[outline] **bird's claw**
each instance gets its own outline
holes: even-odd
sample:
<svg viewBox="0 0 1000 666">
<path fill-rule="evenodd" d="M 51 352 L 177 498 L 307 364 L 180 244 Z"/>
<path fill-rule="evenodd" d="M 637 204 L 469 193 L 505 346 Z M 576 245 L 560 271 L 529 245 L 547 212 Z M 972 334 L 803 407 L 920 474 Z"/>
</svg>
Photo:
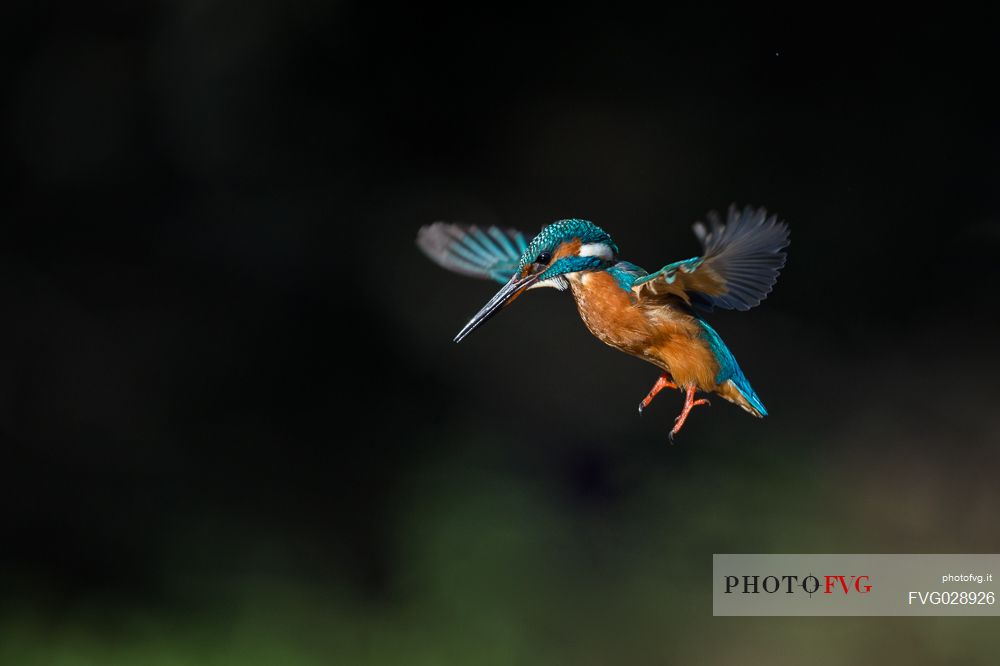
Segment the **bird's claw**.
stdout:
<svg viewBox="0 0 1000 666">
<path fill-rule="evenodd" d="M 695 388 L 692 386 L 687 389 L 686 401 L 683 410 L 674 420 L 675 424 L 669 434 L 669 441 L 674 444 L 674 437 L 683 427 L 690 412 L 693 407 L 703 405 L 710 406 L 711 404 L 709 400 L 705 398 L 693 400 Z"/>
<path fill-rule="evenodd" d="M 638 410 L 641 415 L 646 407 L 648 407 L 657 394 L 665 388 L 675 389 L 677 386 L 672 380 L 669 373 L 663 372 L 645 398 L 639 404 Z"/>
</svg>

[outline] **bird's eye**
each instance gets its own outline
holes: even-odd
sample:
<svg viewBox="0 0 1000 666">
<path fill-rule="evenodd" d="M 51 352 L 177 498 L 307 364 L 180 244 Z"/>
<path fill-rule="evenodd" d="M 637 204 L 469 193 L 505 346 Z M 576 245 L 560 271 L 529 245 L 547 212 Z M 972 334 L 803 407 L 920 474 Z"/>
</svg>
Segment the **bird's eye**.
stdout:
<svg viewBox="0 0 1000 666">
<path fill-rule="evenodd" d="M 546 265 L 551 261 L 551 252 L 545 251 L 538 255 L 535 262 L 539 264 Z"/>
</svg>

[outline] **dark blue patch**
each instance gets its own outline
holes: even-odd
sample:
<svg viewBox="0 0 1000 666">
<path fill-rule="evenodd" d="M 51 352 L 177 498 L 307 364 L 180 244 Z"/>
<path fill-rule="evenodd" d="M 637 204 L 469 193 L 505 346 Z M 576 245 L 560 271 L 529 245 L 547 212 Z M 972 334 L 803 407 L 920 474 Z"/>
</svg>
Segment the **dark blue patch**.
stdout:
<svg viewBox="0 0 1000 666">
<path fill-rule="evenodd" d="M 587 270 L 593 270 L 599 268 L 602 263 L 601 258 L 594 256 L 578 256 L 574 255 L 561 258 L 554 263 L 540 276 L 539 280 L 545 280 L 569 273 Z"/>
</svg>

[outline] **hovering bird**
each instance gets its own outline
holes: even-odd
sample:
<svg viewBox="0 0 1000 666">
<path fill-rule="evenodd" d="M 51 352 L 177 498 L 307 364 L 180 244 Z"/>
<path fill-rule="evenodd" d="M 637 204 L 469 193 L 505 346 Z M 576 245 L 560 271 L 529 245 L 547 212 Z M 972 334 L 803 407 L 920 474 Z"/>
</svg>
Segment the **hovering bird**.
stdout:
<svg viewBox="0 0 1000 666">
<path fill-rule="evenodd" d="M 702 317 L 715 308 L 748 310 L 761 302 L 771 290 L 785 262 L 789 228 L 762 209 L 731 207 L 724 223 L 714 211 L 708 214 L 708 226 L 698 221 L 692 229 L 704 248 L 701 255 L 669 264 L 652 273 L 619 258 L 619 249 L 608 234 L 589 220 L 567 219 L 551 223 L 529 242 L 523 233 L 514 229 L 485 228 L 438 222 L 419 229 L 416 243 L 431 260 L 448 270 L 471 277 L 492 279 L 504 285 L 453 339 L 458 342 L 528 290 L 546 286 L 571 291 L 584 324 L 601 342 L 655 365 L 663 372 L 638 407 L 640 414 L 664 388 L 677 389 L 684 394 L 684 405 L 669 435 L 672 442 L 695 406 L 710 404 L 706 398 L 695 399 L 697 391 L 716 394 L 760 418 L 768 412 L 720 336 Z"/>
</svg>

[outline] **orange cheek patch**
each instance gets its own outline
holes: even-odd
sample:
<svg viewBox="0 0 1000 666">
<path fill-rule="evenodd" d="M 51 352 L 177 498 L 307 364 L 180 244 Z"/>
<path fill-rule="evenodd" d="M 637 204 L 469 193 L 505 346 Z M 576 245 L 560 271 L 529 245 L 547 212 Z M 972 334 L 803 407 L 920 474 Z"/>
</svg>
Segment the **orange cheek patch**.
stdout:
<svg viewBox="0 0 1000 666">
<path fill-rule="evenodd" d="M 553 262 L 563 257 L 577 255 L 582 245 L 580 238 L 575 238 L 558 246 L 552 256 L 552 262 Z"/>
</svg>

